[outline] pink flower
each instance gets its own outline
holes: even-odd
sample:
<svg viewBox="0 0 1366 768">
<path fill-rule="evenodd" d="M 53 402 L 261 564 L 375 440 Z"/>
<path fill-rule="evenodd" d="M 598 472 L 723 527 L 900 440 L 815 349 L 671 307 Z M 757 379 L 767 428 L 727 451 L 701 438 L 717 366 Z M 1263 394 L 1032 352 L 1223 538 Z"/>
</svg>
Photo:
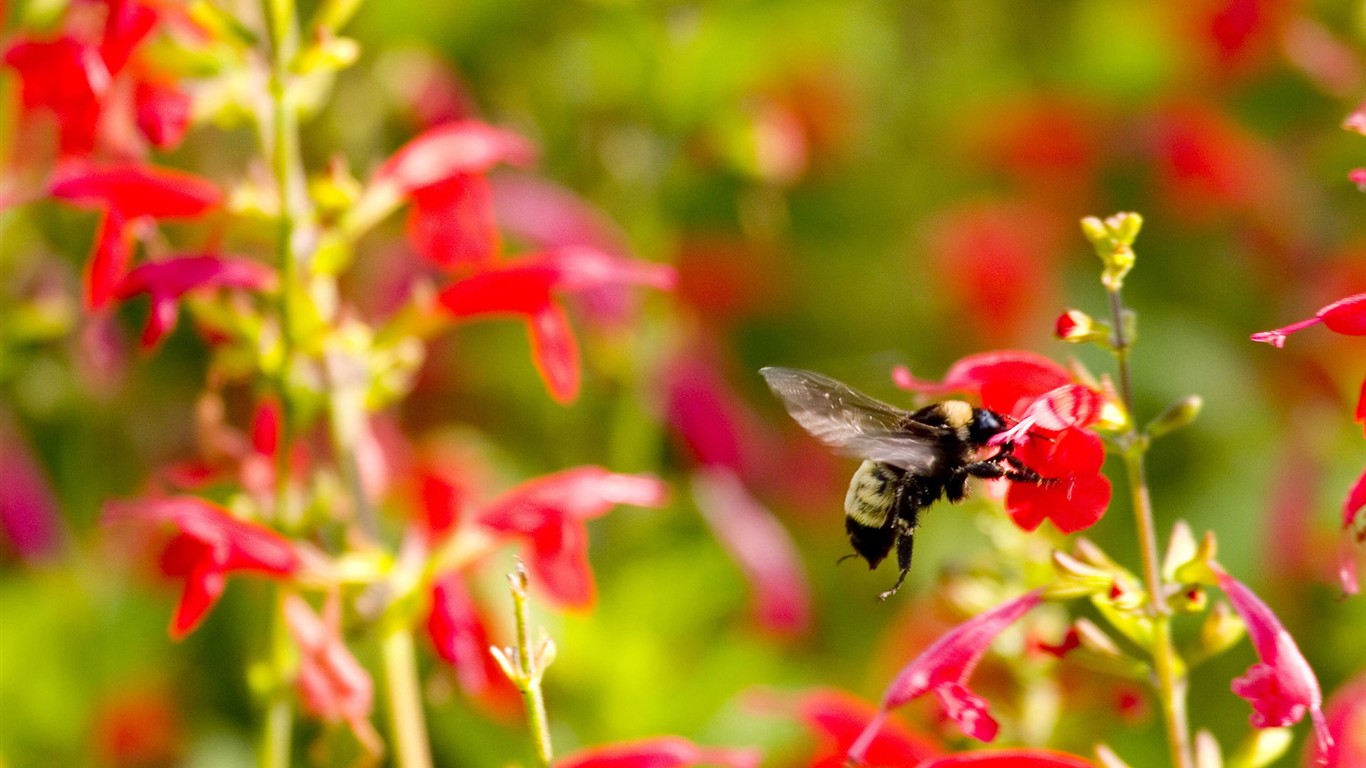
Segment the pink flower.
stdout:
<svg viewBox="0 0 1366 768">
<path fill-rule="evenodd" d="M 304 599 L 296 595 L 289 595 L 284 602 L 285 621 L 299 651 L 300 658 L 295 682 L 304 710 L 327 723 L 346 722 L 368 753 L 376 754 L 382 751 L 380 737 L 369 721 L 373 705 L 373 681 L 345 644 L 340 632 L 340 604 L 335 596 L 330 598 L 324 609 L 324 617 L 319 617 Z"/>
<path fill-rule="evenodd" d="M 956 721 L 964 734 L 980 741 L 989 742 L 995 738 L 999 725 L 987 712 L 987 702 L 967 688 L 966 681 L 998 635 L 1041 602 L 1041 591 L 1036 589 L 970 619 L 946 633 L 906 666 L 885 691 L 879 715 L 869 724 L 849 751 L 849 759 L 863 763 L 869 747 L 890 710 L 932 691 L 937 696 L 948 717 Z"/>
<path fill-rule="evenodd" d="M 1322 322 L 1330 330 L 1343 335 L 1359 336 L 1366 335 L 1366 292 L 1343 298 L 1319 309 L 1313 317 L 1273 330 L 1251 334 L 1251 340 L 1270 344 L 1278 348 L 1283 347 L 1286 336 Z"/>
<path fill-rule="evenodd" d="M 918 764 L 915 768 L 1094 768 L 1094 763 L 1082 757 L 1044 749 L 1013 749 L 1009 750 L 991 750 L 951 755 L 932 759 Z"/>
<path fill-rule="evenodd" d="M 755 592 L 754 600 L 760 622 L 764 627 L 780 633 L 799 633 L 807 628 L 810 620 L 811 602 L 807 580 L 791 536 L 774 515 L 749 493 L 736 473 L 726 467 L 701 468 L 692 477 L 692 493 L 698 508 L 714 534 L 745 573 Z"/>
<path fill-rule="evenodd" d="M 262 291 L 274 284 L 275 274 L 271 268 L 248 259 L 206 254 L 176 256 L 158 261 L 144 263 L 133 269 L 118 282 L 113 291 L 114 298 L 124 300 L 141 293 L 147 293 L 151 300 L 151 309 L 142 337 L 142 347 L 149 348 L 156 346 L 168 331 L 174 328 L 178 313 L 178 300 L 188 292 L 218 288 L 237 288 Z"/>
<path fill-rule="evenodd" d="M 458 684 L 467 695 L 494 706 L 515 705 L 519 693 L 501 670 L 489 650 L 491 645 L 486 628 L 487 624 L 458 572 L 449 572 L 433 582 L 432 603 L 427 622 L 428 634 L 438 655 L 453 667 Z"/>
<path fill-rule="evenodd" d="M 0 484 L 0 538 L 10 550 L 26 561 L 41 561 L 60 549 L 60 508 L 54 490 L 31 449 L 8 416 L 0 414 Z"/>
<path fill-rule="evenodd" d="M 185 577 L 185 586 L 170 628 L 171 638 L 178 640 L 194 630 L 206 616 L 223 592 L 227 575 L 237 572 L 255 573 L 272 577 L 288 577 L 300 569 L 301 561 L 291 542 L 265 526 L 236 518 L 220 507 L 198 498 L 188 496 L 111 502 L 106 507 L 103 520 L 107 524 L 129 523 L 146 526 L 170 523 L 177 531 L 162 551 L 161 568 L 168 575 Z"/>
<path fill-rule="evenodd" d="M 852 696 L 835 690 L 817 690 L 803 696 L 799 706 L 800 716 L 813 731 L 823 737 L 821 746 L 809 761 L 810 768 L 844 768 L 849 750 L 871 722 L 881 716 L 879 710 Z M 921 762 L 940 754 L 941 750 L 932 740 L 909 730 L 895 720 L 884 721 L 864 751 L 864 762 L 871 766 L 919 766 Z"/>
<path fill-rule="evenodd" d="M 192 100 L 190 94 L 171 83 L 144 81 L 137 84 L 134 94 L 134 107 L 137 127 L 155 147 L 162 150 L 171 149 L 179 145 L 189 127 L 192 110 Z"/>
<path fill-rule="evenodd" d="M 581 467 L 544 476 L 516 487 L 491 502 L 479 517 L 479 523 L 493 530 L 516 534 L 525 538 L 528 545 L 527 558 L 530 572 L 556 602 L 567 607 L 584 608 L 591 606 L 595 597 L 593 578 L 587 559 L 588 536 L 585 521 L 605 514 L 618 504 L 652 507 L 662 506 L 666 499 L 666 487 L 659 479 L 650 476 L 612 473 L 597 467 Z"/>
<path fill-rule="evenodd" d="M 221 193 L 212 181 L 181 172 L 139 165 L 119 165 L 105 168 L 84 166 L 59 178 L 50 188 L 51 195 L 77 206 L 102 210 L 103 217 L 87 272 L 87 305 L 93 309 L 101 308 L 113 299 L 117 284 L 124 277 L 132 257 L 131 225 L 139 219 L 191 218 L 203 215 L 221 204 Z"/>
<path fill-rule="evenodd" d="M 1339 561 L 1338 568 L 1339 580 L 1345 594 L 1357 594 L 1359 590 L 1356 561 L 1357 555 L 1356 546 L 1366 541 L 1366 515 L 1361 514 L 1366 508 L 1366 470 L 1363 471 L 1349 491 L 1343 507 L 1343 524 L 1342 537 L 1339 547 Z"/>
<path fill-rule="evenodd" d="M 1233 692 L 1249 701 L 1253 708 L 1251 723 L 1258 728 L 1284 727 L 1299 722 L 1307 711 L 1310 715 L 1316 735 L 1316 752 L 1321 764 L 1333 743 L 1321 708 L 1322 696 L 1318 681 L 1295 642 L 1266 604 L 1246 587 L 1216 565 L 1211 565 L 1217 581 L 1246 625 L 1249 637 L 1260 660 L 1249 668 L 1245 675 L 1232 681 Z"/>
<path fill-rule="evenodd" d="M 1322 765 L 1332 768 L 1355 768 L 1366 764 L 1366 672 L 1348 681 L 1330 697 L 1324 709 L 1328 729 L 1333 738 L 1333 743 L 1325 755 L 1312 755 Z M 1305 760 L 1306 765 L 1310 764 L 1310 759 Z"/>
<path fill-rule="evenodd" d="M 443 290 L 438 298 L 445 311 L 452 317 L 461 319 L 489 315 L 516 315 L 524 318 L 531 338 L 533 359 L 553 398 L 559 403 L 569 403 L 577 397 L 580 377 L 577 343 L 564 312 L 556 300 L 559 295 L 578 293 L 612 285 L 640 285 L 666 290 L 674 285 L 674 272 L 669 266 L 620 258 L 591 248 L 565 247 L 517 259 L 457 281 Z"/>
<path fill-rule="evenodd" d="M 399 198 L 407 198 L 414 204 L 408 223 L 408 235 L 416 251 L 446 269 L 463 266 L 488 267 L 500 248 L 491 188 L 483 175 L 499 164 L 528 165 L 534 158 L 534 147 L 520 136 L 474 120 L 461 120 L 428 129 L 395 152 L 377 172 L 358 209 L 388 210 Z"/>
<path fill-rule="evenodd" d="M 693 766 L 724 766 L 730 768 L 757 768 L 760 762 L 760 755 L 756 749 L 741 749 L 704 748 L 680 737 L 665 736 L 631 742 L 603 745 L 582 750 L 554 761 L 555 768 L 689 768 Z"/>
</svg>

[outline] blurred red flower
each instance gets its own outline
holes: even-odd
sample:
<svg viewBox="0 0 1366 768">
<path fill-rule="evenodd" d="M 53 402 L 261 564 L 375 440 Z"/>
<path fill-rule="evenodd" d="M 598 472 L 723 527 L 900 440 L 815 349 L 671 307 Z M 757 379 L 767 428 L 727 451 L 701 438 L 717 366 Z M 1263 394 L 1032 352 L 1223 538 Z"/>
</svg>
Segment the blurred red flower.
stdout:
<svg viewBox="0 0 1366 768">
<path fill-rule="evenodd" d="M 940 383 L 915 379 L 907 368 L 899 366 L 892 371 L 893 381 L 903 389 L 932 396 L 954 393 L 976 394 L 982 406 L 1006 415 L 1018 417 L 1039 397 L 1056 388 L 1073 382 L 1068 370 L 1052 360 L 1032 352 L 1013 350 L 1002 350 L 969 355 L 953 363 Z"/>
<path fill-rule="evenodd" d="M 585 749 L 555 760 L 554 768 L 690 768 L 694 766 L 724 766 L 728 768 L 757 768 L 761 759 L 759 751 L 751 749 L 734 749 L 702 747 L 680 737 L 664 736 L 631 742 L 603 745 Z"/>
<path fill-rule="evenodd" d="M 499 667 L 489 649 L 491 645 L 486 627 L 487 623 L 470 594 L 459 572 L 450 572 L 436 579 L 433 584 L 431 609 L 428 614 L 427 631 L 438 656 L 453 667 L 456 679 L 465 694 L 499 711 L 511 711 L 519 700 L 519 692 Z"/>
<path fill-rule="evenodd" d="M 1234 680 L 1231 687 L 1234 693 L 1246 699 L 1254 707 L 1250 722 L 1257 728 L 1285 727 L 1299 722 L 1308 711 L 1313 724 L 1316 740 L 1316 754 L 1321 764 L 1334 743 L 1321 709 L 1322 695 L 1316 676 L 1293 639 L 1267 605 L 1243 584 L 1215 564 L 1213 568 L 1218 583 L 1247 627 L 1249 638 L 1259 658 L 1243 676 Z"/>
<path fill-rule="evenodd" d="M 525 319 L 531 339 L 533 359 L 551 395 L 558 403 L 569 403 L 577 397 L 580 380 L 577 342 L 563 310 L 555 299 L 560 295 L 578 293 L 608 286 L 639 285 L 665 290 L 672 288 L 676 276 L 670 266 L 622 258 L 588 247 L 564 247 L 520 258 L 459 280 L 445 288 L 437 298 L 449 316 L 460 319 L 489 315 L 519 315 Z"/>
<path fill-rule="evenodd" d="M 401 147 L 381 166 L 357 208 L 386 210 L 399 199 L 407 198 L 413 205 L 408 222 L 408 235 L 413 247 L 423 256 L 446 269 L 469 266 L 488 267 L 501 249 L 492 190 L 484 175 L 498 164 L 528 165 L 535 157 L 534 147 L 522 137 L 475 120 L 460 120 L 428 129 Z"/>
<path fill-rule="evenodd" d="M 131 227 L 141 219 L 194 218 L 209 212 L 221 203 L 222 194 L 212 181 L 182 172 L 142 165 L 124 164 L 107 167 L 78 166 L 60 176 L 50 187 L 50 195 L 76 206 L 101 210 L 103 215 L 87 271 L 87 306 L 92 309 L 101 308 L 113 299 L 118 283 L 125 275 L 132 257 Z"/>
<path fill-rule="evenodd" d="M 585 521 L 605 514 L 618 504 L 652 507 L 662 506 L 666 502 L 667 488 L 661 481 L 651 476 L 613 473 L 597 467 L 581 467 L 544 476 L 513 488 L 490 503 L 478 518 L 480 524 L 492 530 L 519 535 L 527 540 L 528 550 L 526 556 L 531 574 L 555 602 L 570 608 L 586 608 L 592 605 L 595 595 L 593 576 L 587 560 L 588 534 Z"/>
<path fill-rule="evenodd" d="M 114 299 L 127 299 L 144 292 L 151 298 L 151 307 L 141 342 L 144 348 L 154 348 L 175 325 L 178 313 L 178 301 L 185 293 L 216 288 L 239 288 L 259 291 L 268 289 L 275 281 L 274 269 L 248 259 L 208 253 L 181 255 L 142 264 L 134 268 L 118 282 L 113 291 Z"/>
<path fill-rule="evenodd" d="M 190 124 L 192 100 L 189 94 L 173 83 L 145 81 L 138 83 L 134 92 L 134 106 L 137 127 L 157 149 L 170 149 L 180 144 Z"/>
<path fill-rule="evenodd" d="M 163 548 L 160 567 L 167 575 L 185 577 L 185 586 L 170 627 L 172 639 L 181 639 L 201 623 L 223 592 L 227 576 L 235 572 L 253 573 L 273 577 L 289 577 L 301 568 L 301 560 L 292 543 L 270 528 L 234 517 L 224 509 L 202 499 L 184 496 L 108 502 L 102 520 L 107 524 L 127 523 L 144 526 L 170 524 L 178 531 Z"/>
<path fill-rule="evenodd" d="M 1255 333 L 1250 336 L 1253 341 L 1267 343 L 1278 348 L 1283 347 L 1288 335 L 1321 323 L 1330 330 L 1343 335 L 1358 336 L 1366 335 L 1366 292 L 1343 298 L 1319 309 L 1314 316 L 1274 330 Z"/>
<path fill-rule="evenodd" d="M 22 35 L 4 51 L 4 62 L 15 70 L 19 78 L 23 119 L 30 119 L 40 111 L 49 111 L 57 118 L 59 149 L 63 155 L 84 155 L 94 148 L 101 101 L 111 82 L 111 74 L 97 47 L 67 33 L 51 40 L 38 40 Z"/>
<path fill-rule="evenodd" d="M 1366 468 L 1351 487 L 1343 506 L 1343 520 L 1342 539 L 1339 546 L 1338 561 L 1338 574 L 1340 583 L 1345 594 L 1357 594 L 1360 588 L 1357 576 L 1358 545 L 1366 541 L 1366 515 L 1361 514 L 1366 510 Z"/>
<path fill-rule="evenodd" d="M 142 768 L 183 764 L 184 756 L 184 728 L 177 705 L 168 691 L 159 686 L 150 686 L 143 682 L 134 682 L 123 687 L 98 705 L 93 713 L 90 733 L 95 755 L 101 765 L 116 768 Z"/>
<path fill-rule="evenodd" d="M 855 697 L 836 690 L 823 689 L 804 694 L 799 705 L 799 715 L 814 732 L 823 737 L 821 746 L 809 760 L 809 768 L 845 768 L 849 751 L 871 722 L 879 716 L 879 709 Z M 923 761 L 939 755 L 942 750 L 929 738 L 915 733 L 894 720 L 886 718 L 864 750 L 863 763 L 869 766 L 919 766 Z"/>
<path fill-rule="evenodd" d="M 868 725 L 847 754 L 852 761 L 863 762 L 866 754 L 891 709 L 931 692 L 935 694 L 948 717 L 956 722 L 964 735 L 987 743 L 995 738 L 1000 725 L 989 715 L 987 702 L 967 687 L 966 682 L 997 636 L 1042 601 L 1040 590 L 1034 590 L 971 618 L 949 631 L 903 668 L 884 693 L 880 712 Z"/>
</svg>

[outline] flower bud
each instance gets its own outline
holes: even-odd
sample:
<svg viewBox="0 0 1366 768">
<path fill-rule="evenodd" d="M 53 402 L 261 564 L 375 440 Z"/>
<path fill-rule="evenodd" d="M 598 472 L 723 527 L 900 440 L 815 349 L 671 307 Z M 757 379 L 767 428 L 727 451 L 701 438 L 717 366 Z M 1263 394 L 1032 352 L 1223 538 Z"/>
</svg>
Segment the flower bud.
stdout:
<svg viewBox="0 0 1366 768">
<path fill-rule="evenodd" d="M 1195 420 L 1203 407 L 1203 399 L 1198 395 L 1189 395 L 1170 404 L 1144 428 L 1150 439 L 1159 437 L 1186 426 Z"/>
<path fill-rule="evenodd" d="M 1210 731 L 1202 729 L 1195 734 L 1194 743 L 1194 754 L 1195 768 L 1224 768 L 1221 746 Z"/>
<path fill-rule="evenodd" d="M 1063 600 L 1099 594 L 1108 590 L 1116 577 L 1115 573 L 1087 564 L 1064 552 L 1054 550 L 1052 557 L 1053 563 L 1059 577 L 1043 589 L 1046 600 Z"/>
<path fill-rule="evenodd" d="M 1221 601 L 1216 603 L 1206 616 L 1192 647 L 1185 654 L 1192 664 L 1219 655 L 1241 640 L 1246 632 L 1246 625 L 1231 609 L 1228 603 Z"/>
<path fill-rule="evenodd" d="M 1142 227 L 1142 217 L 1135 213 L 1118 213 L 1103 220 L 1093 217 L 1085 217 L 1081 223 L 1081 228 L 1103 263 L 1102 284 L 1111 292 L 1119 290 L 1127 273 L 1134 266 L 1135 258 L 1132 245 Z"/>
<path fill-rule="evenodd" d="M 1185 585 L 1167 597 L 1167 604 L 1174 613 L 1183 614 L 1191 614 L 1203 612 L 1208 607 L 1208 595 L 1200 585 Z"/>
</svg>

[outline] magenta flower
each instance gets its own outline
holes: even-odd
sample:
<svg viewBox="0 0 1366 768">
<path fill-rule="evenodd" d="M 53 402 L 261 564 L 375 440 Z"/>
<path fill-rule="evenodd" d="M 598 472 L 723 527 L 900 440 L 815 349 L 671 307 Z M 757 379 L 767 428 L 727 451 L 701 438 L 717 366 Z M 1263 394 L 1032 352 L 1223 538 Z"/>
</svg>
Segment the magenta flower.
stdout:
<svg viewBox="0 0 1366 768">
<path fill-rule="evenodd" d="M 844 768 L 847 763 L 847 753 L 872 721 L 883 716 L 876 708 L 850 695 L 834 690 L 817 690 L 803 696 L 799 706 L 800 717 L 823 741 L 814 756 L 802 762 L 812 768 Z M 924 761 L 940 754 L 941 750 L 931 739 L 911 731 L 894 720 L 884 720 L 864 752 L 864 761 L 870 766 L 918 766 Z"/>
<path fill-rule="evenodd" d="M 271 268 L 248 259 L 207 254 L 188 254 L 142 264 L 132 270 L 114 287 L 113 297 L 122 300 L 144 292 L 151 298 L 151 308 L 141 341 L 143 348 L 153 348 L 175 325 L 178 313 L 178 300 L 187 293 L 218 288 L 237 288 L 262 291 L 273 285 L 276 275 Z"/>
<path fill-rule="evenodd" d="M 1284 727 L 1299 722 L 1308 711 L 1312 721 L 1316 738 L 1316 752 L 1321 761 L 1333 744 L 1322 710 L 1322 694 L 1316 677 L 1293 639 L 1266 604 L 1245 586 L 1215 564 L 1211 564 L 1218 583 L 1246 625 L 1249 637 L 1260 660 L 1249 668 L 1245 675 L 1232 681 L 1232 691 L 1252 704 L 1251 724 L 1259 728 Z"/>
<path fill-rule="evenodd" d="M 534 146 L 520 136 L 474 120 L 461 120 L 428 129 L 395 152 L 376 173 L 373 181 L 357 208 L 367 211 L 386 211 L 404 197 L 414 204 L 408 222 L 408 239 L 420 254 L 446 269 L 465 266 L 490 267 L 500 248 L 492 191 L 484 175 L 498 164 L 529 165 L 535 157 Z"/>
<path fill-rule="evenodd" d="M 300 656 L 295 684 L 305 711 L 328 723 L 345 722 L 370 754 L 377 754 L 382 751 L 381 739 L 369 720 L 373 705 L 373 682 L 370 675 L 351 653 L 340 633 L 340 604 L 335 597 L 329 599 L 320 618 L 304 599 L 296 595 L 289 595 L 284 602 L 285 621 L 299 651 Z"/>
<path fill-rule="evenodd" d="M 131 227 L 139 219 L 191 218 L 203 215 L 221 204 L 222 196 L 216 185 L 209 180 L 181 172 L 139 165 L 119 165 L 106 168 L 84 166 L 59 178 L 50 188 L 51 195 L 77 206 L 102 210 L 103 216 L 87 272 L 87 306 L 98 310 L 114 298 L 116 287 L 125 275 L 132 257 Z"/>
<path fill-rule="evenodd" d="M 700 468 L 692 477 L 692 493 L 698 508 L 714 534 L 745 573 L 755 592 L 754 601 L 760 623 L 768 629 L 782 633 L 800 633 L 808 627 L 811 613 L 809 586 L 794 543 L 788 532 L 771 512 L 752 496 L 734 471 L 723 467 Z"/>
<path fill-rule="evenodd" d="M 932 759 L 918 764 L 915 768 L 1094 768 L 1094 763 L 1082 757 L 1044 749 L 1014 749 L 1010 750 L 992 750 L 951 755 Z"/>
<path fill-rule="evenodd" d="M 255 573 L 275 578 L 293 576 L 301 567 L 300 557 L 290 541 L 266 526 L 235 518 L 224 509 L 202 499 L 185 496 L 109 502 L 103 518 L 106 524 L 130 523 L 143 526 L 169 524 L 177 531 L 162 551 L 161 568 L 168 575 L 185 577 L 184 589 L 170 627 L 170 636 L 178 641 L 201 623 L 223 592 L 228 575 L 237 572 Z"/>
<path fill-rule="evenodd" d="M 1345 594 L 1357 594 L 1359 590 L 1356 561 L 1356 546 L 1366 542 L 1366 515 L 1361 514 L 1366 510 L 1366 468 L 1351 487 L 1344 503 L 1342 540 L 1339 549 L 1339 579 Z"/>
<path fill-rule="evenodd" d="M 4 477 L 0 485 L 0 540 L 23 560 L 40 561 L 54 554 L 61 546 L 60 507 L 54 490 L 29 446 L 7 416 L 0 414 L 0 476 Z"/>
<path fill-rule="evenodd" d="M 862 763 L 872 742 L 890 710 L 928 693 L 936 694 L 948 717 L 954 720 L 965 735 L 987 743 L 995 738 L 1000 725 L 988 713 L 987 702 L 967 688 L 966 681 L 998 635 L 1042 601 L 1041 591 L 1036 589 L 970 619 L 946 633 L 905 667 L 885 691 L 879 715 L 870 722 L 848 753 L 849 759 Z"/>
<path fill-rule="evenodd" d="M 1311 317 L 1274 330 L 1251 334 L 1251 340 L 1270 344 L 1278 348 L 1283 346 L 1288 335 L 1318 324 L 1322 323 L 1330 330 L 1343 335 L 1359 336 L 1366 335 L 1366 292 L 1346 297 L 1321 308 Z"/>
<path fill-rule="evenodd" d="M 613 473 L 597 467 L 581 467 L 541 477 L 512 489 L 490 503 L 479 517 L 479 523 L 490 529 L 520 536 L 527 540 L 527 559 L 530 573 L 556 602 L 567 607 L 584 608 L 591 606 L 595 598 L 595 588 L 587 557 L 588 536 L 585 521 L 605 514 L 618 504 L 652 507 L 662 506 L 666 500 L 666 486 L 653 476 Z"/>
<path fill-rule="evenodd" d="M 577 397 L 580 381 L 580 373 L 576 339 L 563 310 L 556 300 L 559 295 L 578 293 L 607 286 L 638 285 L 667 290 L 674 286 L 675 274 L 670 266 L 617 257 L 591 248 L 568 246 L 517 259 L 457 281 L 443 290 L 438 298 L 445 311 L 452 317 L 461 319 L 490 315 L 511 315 L 524 317 L 531 339 L 533 359 L 553 398 L 559 403 L 569 403 Z"/>
<path fill-rule="evenodd" d="M 761 758 L 757 750 L 701 747 L 681 737 L 663 736 L 631 742 L 603 745 L 582 750 L 554 761 L 555 768 L 690 768 L 694 766 L 720 766 L 728 768 L 757 768 Z"/>
</svg>

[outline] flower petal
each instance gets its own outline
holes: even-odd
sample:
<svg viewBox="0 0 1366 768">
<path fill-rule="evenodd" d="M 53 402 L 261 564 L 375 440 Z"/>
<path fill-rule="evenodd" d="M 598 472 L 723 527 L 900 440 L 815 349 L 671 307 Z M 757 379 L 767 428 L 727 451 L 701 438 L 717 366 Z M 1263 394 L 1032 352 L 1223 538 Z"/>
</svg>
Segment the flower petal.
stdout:
<svg viewBox="0 0 1366 768">
<path fill-rule="evenodd" d="M 723 467 L 703 468 L 693 475 L 692 492 L 698 508 L 714 534 L 744 571 L 755 592 L 754 602 L 762 625 L 777 632 L 792 633 L 805 631 L 810 619 L 810 597 L 806 577 L 790 535 L 774 515 L 752 496 L 734 472 Z"/>
<path fill-rule="evenodd" d="M 411 193 L 413 204 L 407 224 L 407 236 L 414 249 L 424 257 L 446 269 L 469 266 L 486 267 L 491 266 L 501 246 L 501 241 L 494 212 L 492 194 L 486 179 L 476 174 L 462 174 L 424 187 Z"/>
<path fill-rule="evenodd" d="M 968 355 L 951 366 L 941 383 L 923 382 L 913 379 L 905 369 L 893 370 L 894 381 L 904 389 L 932 394 L 942 394 L 955 391 L 977 394 L 983 407 L 1008 415 L 1019 415 L 1034 399 L 1053 389 L 1071 383 L 1071 377 L 1065 368 L 1052 360 L 1028 351 L 1005 350 Z"/>
<path fill-rule="evenodd" d="M 112 209 L 102 214 L 91 257 L 87 266 L 86 281 L 86 304 L 89 309 L 98 309 L 106 305 L 113 299 L 119 282 L 124 278 L 132 257 L 132 238 L 122 214 Z"/>
<path fill-rule="evenodd" d="M 527 165 L 534 160 L 535 151 L 532 144 L 518 135 L 475 120 L 461 120 L 428 129 L 411 140 L 392 155 L 376 173 L 375 182 L 395 185 L 403 194 L 465 174 L 484 173 L 500 163 Z"/>
<path fill-rule="evenodd" d="M 894 721 L 885 719 L 884 713 L 859 699 L 836 690 L 822 689 L 804 695 L 799 705 L 800 718 L 813 730 L 827 737 L 831 744 L 819 752 L 813 761 L 815 765 L 844 766 L 846 754 L 874 719 L 881 722 L 876 733 L 863 752 L 866 763 L 874 766 L 917 765 L 922 761 L 942 752 L 929 738 L 915 733 Z"/>
<path fill-rule="evenodd" d="M 665 736 L 631 742 L 605 745 L 588 748 L 556 760 L 555 768 L 686 768 L 703 765 L 733 768 L 757 768 L 760 762 L 759 751 L 751 749 L 730 749 L 701 747 L 681 737 Z"/>
<path fill-rule="evenodd" d="M 563 405 L 571 403 L 577 398 L 580 386 L 580 372 L 578 346 L 572 328 L 562 309 L 553 304 L 548 304 L 529 318 L 527 324 L 533 361 L 553 400 Z"/>
<path fill-rule="evenodd" d="M 960 730 L 966 735 L 984 743 L 993 741 L 999 731 L 999 723 L 990 716 L 987 702 L 963 685 L 956 683 L 937 686 L 934 691 L 949 718 L 958 723 Z"/>
<path fill-rule="evenodd" d="M 107 167 L 83 166 L 65 174 L 50 187 L 50 193 L 55 197 L 81 207 L 114 209 L 128 219 L 145 216 L 156 218 L 183 218 L 200 216 L 222 204 L 222 195 L 215 183 L 207 179 L 179 171 L 142 165 L 125 164 Z"/>
<path fill-rule="evenodd" d="M 1341 334 L 1357 336 L 1366 335 L 1366 292 L 1341 299 L 1320 309 L 1316 314 L 1330 330 Z"/>
</svg>

